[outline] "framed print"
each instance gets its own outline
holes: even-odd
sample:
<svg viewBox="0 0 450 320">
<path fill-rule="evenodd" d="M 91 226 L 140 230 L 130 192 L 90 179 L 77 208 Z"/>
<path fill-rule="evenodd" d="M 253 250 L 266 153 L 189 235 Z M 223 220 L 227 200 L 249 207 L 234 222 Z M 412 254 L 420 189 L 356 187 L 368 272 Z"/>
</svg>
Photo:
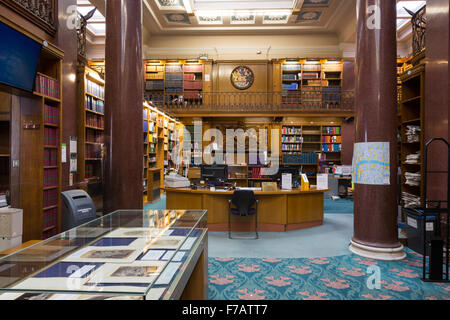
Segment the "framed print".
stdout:
<svg viewBox="0 0 450 320">
<path fill-rule="evenodd" d="M 254 81 L 254 74 L 252 70 L 248 67 L 246 66 L 239 66 L 235 68 L 234 68 L 232 72 L 231 71 L 230 79 L 233 86 L 237 89 L 241 90 L 245 90 L 251 87 Z"/>
</svg>

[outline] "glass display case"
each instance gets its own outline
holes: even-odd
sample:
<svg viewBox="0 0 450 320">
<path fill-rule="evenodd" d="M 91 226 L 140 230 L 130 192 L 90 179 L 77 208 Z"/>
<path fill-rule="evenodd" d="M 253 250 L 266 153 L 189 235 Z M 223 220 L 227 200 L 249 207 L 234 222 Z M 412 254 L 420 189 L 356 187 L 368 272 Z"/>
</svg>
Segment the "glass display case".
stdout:
<svg viewBox="0 0 450 320">
<path fill-rule="evenodd" d="M 207 210 L 120 210 L 94 220 L 0 259 L 0 300 L 102 300 L 127 299 L 140 300 L 179 299 L 193 271 L 200 259 L 205 259 L 207 267 Z"/>
</svg>

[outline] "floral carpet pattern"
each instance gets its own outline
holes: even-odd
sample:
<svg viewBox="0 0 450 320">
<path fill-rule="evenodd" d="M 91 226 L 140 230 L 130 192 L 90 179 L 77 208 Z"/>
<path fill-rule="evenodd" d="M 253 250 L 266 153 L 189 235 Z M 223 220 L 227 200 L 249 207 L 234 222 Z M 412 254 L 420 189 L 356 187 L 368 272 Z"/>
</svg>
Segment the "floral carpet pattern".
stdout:
<svg viewBox="0 0 450 320">
<path fill-rule="evenodd" d="M 422 256 L 407 249 L 407 257 L 400 261 L 385 261 L 363 258 L 354 254 L 325 258 L 295 258 L 279 259 L 269 258 L 265 259 L 247 258 L 209 258 L 209 299 L 214 300 L 450 300 L 450 283 L 440 283 L 424 282 L 420 280 L 422 273 Z"/>
</svg>

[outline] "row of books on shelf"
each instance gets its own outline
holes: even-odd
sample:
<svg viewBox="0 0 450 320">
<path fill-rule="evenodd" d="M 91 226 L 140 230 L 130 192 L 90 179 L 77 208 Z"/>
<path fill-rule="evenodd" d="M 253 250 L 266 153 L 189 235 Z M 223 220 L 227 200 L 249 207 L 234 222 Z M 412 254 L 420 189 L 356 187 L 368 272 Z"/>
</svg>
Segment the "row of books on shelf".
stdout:
<svg viewBox="0 0 450 320">
<path fill-rule="evenodd" d="M 87 109 L 90 110 L 100 113 L 104 114 L 104 101 L 102 100 L 100 100 L 88 95 L 86 95 L 85 100 L 85 104 Z"/>
<path fill-rule="evenodd" d="M 57 166 L 57 158 L 58 150 L 56 149 L 44 149 L 44 166 Z"/>
<path fill-rule="evenodd" d="M 340 152 L 341 150 L 341 144 L 323 144 L 322 147 L 322 151 L 327 152 Z"/>
<path fill-rule="evenodd" d="M 297 73 L 299 74 L 283 74 L 282 76 L 282 80 L 301 80 L 301 76 L 302 77 L 301 73 Z"/>
<path fill-rule="evenodd" d="M 104 137 L 103 133 L 95 130 L 91 130 L 89 129 L 87 130 L 86 131 L 86 140 L 87 142 L 98 143 L 103 143 L 104 141 Z"/>
<path fill-rule="evenodd" d="M 249 178 L 257 179 L 264 178 L 266 175 L 266 168 L 258 167 L 253 167 L 249 173 Z"/>
<path fill-rule="evenodd" d="M 37 74 L 35 80 L 35 91 L 38 93 L 54 98 L 59 99 L 60 97 L 60 85 L 58 81 L 45 76 L 40 74 Z"/>
<path fill-rule="evenodd" d="M 97 97 L 104 99 L 105 95 L 105 90 L 104 86 L 98 84 L 88 79 L 86 79 L 86 92 L 96 96 Z"/>
<path fill-rule="evenodd" d="M 341 135 L 341 127 L 337 126 L 329 126 L 325 127 L 326 126 L 322 127 L 322 134 L 340 135 Z"/>
<path fill-rule="evenodd" d="M 304 152 L 300 154 L 284 154 L 283 157 L 283 163 L 292 164 L 313 164 L 317 163 L 317 159 L 318 159 L 317 153 L 313 152 Z"/>
<path fill-rule="evenodd" d="M 164 89 L 164 81 L 162 80 L 147 80 L 145 83 L 145 90 L 156 90 L 163 91 Z"/>
<path fill-rule="evenodd" d="M 203 87 L 203 83 L 200 81 L 185 81 L 184 84 L 184 89 L 196 89 L 201 90 Z"/>
<path fill-rule="evenodd" d="M 304 80 L 305 79 L 319 79 L 320 77 L 320 73 L 316 72 L 304 72 L 302 76 Z"/>
<path fill-rule="evenodd" d="M 51 187 L 58 186 L 58 169 L 56 168 L 52 169 L 44 169 L 44 182 L 43 184 L 44 188 L 47 187 Z"/>
<path fill-rule="evenodd" d="M 44 190 L 43 195 L 43 206 L 44 208 L 57 205 L 58 203 L 58 189 L 52 189 L 48 190 Z"/>
<path fill-rule="evenodd" d="M 148 80 L 163 80 L 164 78 L 164 72 L 157 72 L 153 73 L 146 73 L 145 75 L 145 79 Z"/>
<path fill-rule="evenodd" d="M 57 215 L 58 209 L 56 208 L 51 208 L 53 209 L 45 210 L 43 213 L 43 229 L 50 228 L 48 227 L 53 227 L 57 225 Z"/>
<path fill-rule="evenodd" d="M 92 178 L 96 176 L 95 171 L 95 167 L 96 165 L 92 163 L 86 163 L 85 166 L 85 178 L 87 179 Z"/>
<path fill-rule="evenodd" d="M 186 81 L 202 81 L 202 76 L 201 74 L 189 73 L 188 73 L 183 75 L 183 79 Z"/>
<path fill-rule="evenodd" d="M 179 73 L 183 72 L 183 70 L 182 65 L 165 65 L 165 72 L 181 72 Z"/>
<path fill-rule="evenodd" d="M 59 141 L 58 132 L 58 128 L 44 127 L 44 145 L 47 146 L 58 146 Z"/>
<path fill-rule="evenodd" d="M 93 145 L 87 144 L 85 146 L 85 158 L 98 159 L 102 158 L 101 157 L 101 147 L 97 145 Z"/>
<path fill-rule="evenodd" d="M 145 67 L 145 71 L 148 72 L 163 72 L 164 70 L 164 65 L 146 65 Z"/>
<path fill-rule="evenodd" d="M 322 69 L 322 65 L 320 64 L 306 64 L 304 65 L 303 66 L 303 71 L 321 71 Z"/>
<path fill-rule="evenodd" d="M 86 113 L 86 125 L 102 129 L 104 128 L 104 117 L 99 115 L 94 114 Z"/>
<path fill-rule="evenodd" d="M 293 136 L 295 135 L 289 136 L 284 136 L 283 134 L 282 138 L 282 142 L 285 143 L 302 143 L 303 141 L 302 137 L 300 136 Z"/>
<path fill-rule="evenodd" d="M 58 233 L 56 226 L 55 228 L 50 229 L 43 232 L 43 240 L 47 239 L 54 236 Z"/>
<path fill-rule="evenodd" d="M 290 134 L 301 135 L 302 131 L 300 127 L 282 127 L 282 134 Z"/>
<path fill-rule="evenodd" d="M 44 123 L 59 125 L 59 108 L 57 107 L 51 106 L 44 104 Z"/>
<path fill-rule="evenodd" d="M 342 137 L 340 136 L 322 136 L 322 142 L 325 143 L 341 143 L 342 141 Z"/>
<path fill-rule="evenodd" d="M 299 144 L 282 144 L 282 151 L 301 151 L 301 145 Z"/>
</svg>

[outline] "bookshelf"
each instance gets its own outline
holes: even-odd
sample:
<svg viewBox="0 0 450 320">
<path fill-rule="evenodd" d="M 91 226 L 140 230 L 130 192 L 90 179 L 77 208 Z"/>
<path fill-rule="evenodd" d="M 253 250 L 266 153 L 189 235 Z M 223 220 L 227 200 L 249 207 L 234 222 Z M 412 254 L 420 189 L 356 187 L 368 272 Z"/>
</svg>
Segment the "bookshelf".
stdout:
<svg viewBox="0 0 450 320">
<path fill-rule="evenodd" d="M 78 159 L 78 173 L 80 181 L 86 181 L 90 184 L 101 184 L 103 176 L 102 171 L 102 158 L 103 160 L 102 150 L 104 142 L 104 118 L 105 106 L 104 101 L 105 83 L 98 72 L 86 66 L 78 66 L 78 105 L 78 139 L 77 143 Z"/>
<path fill-rule="evenodd" d="M 42 182 L 38 189 L 30 190 L 35 187 L 30 182 L 30 170 L 24 169 L 21 173 L 21 187 L 21 193 L 29 199 L 23 202 L 24 220 L 31 220 L 36 222 L 26 232 L 24 227 L 24 241 L 28 239 L 32 233 L 34 238 L 40 233 L 40 239 L 46 239 L 60 232 L 61 210 L 60 204 L 61 182 L 61 145 L 62 105 L 61 94 L 62 62 L 63 52 L 49 46 L 42 49 L 36 76 L 34 95 L 38 98 L 40 106 L 39 115 L 35 114 L 26 115 L 27 120 L 23 119 L 25 124 L 22 128 L 22 139 L 28 143 L 37 143 L 28 147 L 33 149 L 40 148 L 30 157 L 24 156 L 21 160 L 21 167 L 31 166 L 32 170 L 40 172 Z M 39 197 L 41 201 L 32 201 L 35 196 Z M 36 133 L 41 137 L 36 141 Z M 39 154 L 41 160 L 34 159 Z M 41 166 L 40 170 L 36 170 L 36 166 Z M 30 214 L 37 215 L 30 218 Z M 41 145 L 38 141 L 42 141 Z"/>
<path fill-rule="evenodd" d="M 10 121 L 10 107 L 8 103 L 6 110 L 2 109 L 6 106 L 1 106 L 0 129 L 0 194 L 5 193 L 10 191 L 10 178 L 11 172 L 10 168 L 11 150 L 10 139 L 11 141 L 10 128 L 11 128 Z"/>
<path fill-rule="evenodd" d="M 342 61 L 338 60 L 318 59 L 306 59 L 294 60 L 290 59 L 281 61 L 282 106 L 287 107 L 319 108 L 329 109 L 338 108 L 340 104 L 341 97 L 343 68 Z"/>
<path fill-rule="evenodd" d="M 202 61 L 192 60 L 144 60 L 145 73 L 144 96 L 146 101 L 151 102 L 157 107 L 161 106 L 165 103 L 180 103 L 186 100 L 192 103 L 197 103 L 201 104 L 203 95 L 203 72 L 204 66 Z"/>
<path fill-rule="evenodd" d="M 302 166 L 302 171 L 307 173 L 308 177 L 314 179 L 316 174 L 323 171 L 324 172 L 326 167 L 341 163 L 341 149 L 342 145 L 341 126 L 333 125 L 298 125 L 293 124 L 282 126 L 281 137 L 281 151 L 284 165 L 298 165 Z M 320 166 L 324 168 L 319 168 L 319 158 L 320 160 Z"/>
<path fill-rule="evenodd" d="M 400 105 L 401 123 L 401 186 L 401 203 L 402 207 L 409 207 L 420 206 L 424 201 L 423 185 L 424 169 L 422 161 L 424 154 L 424 94 L 425 68 L 423 64 L 419 64 L 400 75 L 402 90 Z"/>
</svg>

